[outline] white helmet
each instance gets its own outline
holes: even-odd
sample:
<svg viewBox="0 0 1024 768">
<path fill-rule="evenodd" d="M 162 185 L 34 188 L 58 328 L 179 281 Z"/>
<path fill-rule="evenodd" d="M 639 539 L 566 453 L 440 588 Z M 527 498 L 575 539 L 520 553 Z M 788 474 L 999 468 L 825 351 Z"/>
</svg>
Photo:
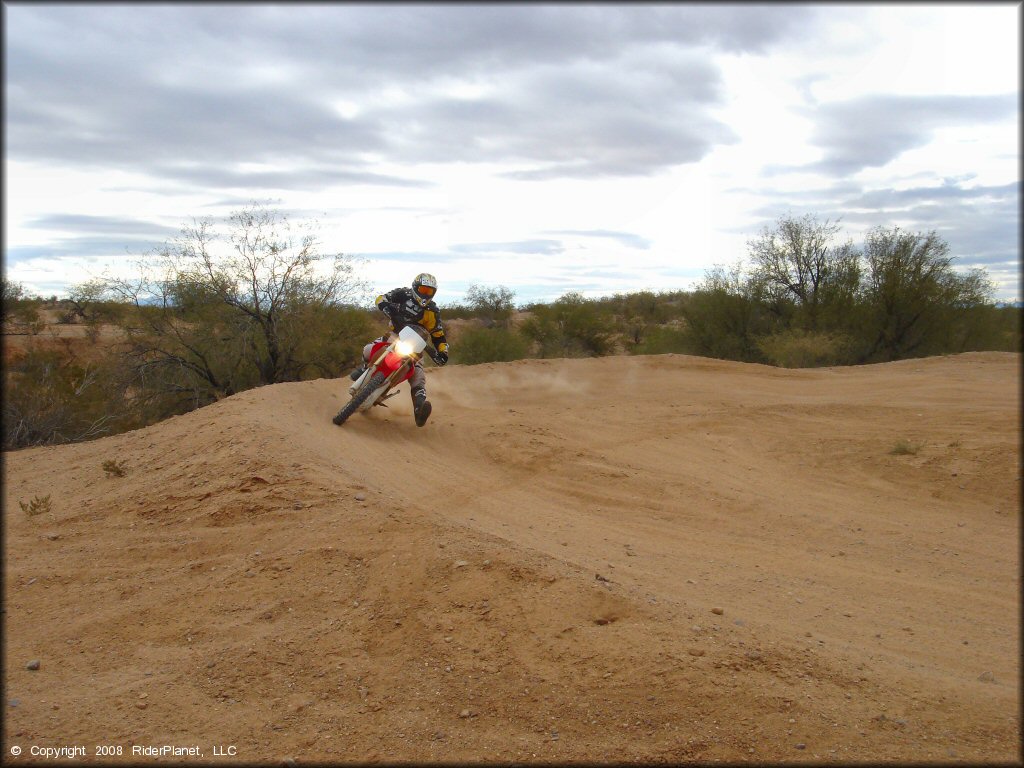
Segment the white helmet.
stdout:
<svg viewBox="0 0 1024 768">
<path fill-rule="evenodd" d="M 413 295 L 416 300 L 421 306 L 425 306 L 436 294 L 437 286 L 437 282 L 435 277 L 428 273 L 422 273 L 417 275 L 412 284 Z"/>
</svg>

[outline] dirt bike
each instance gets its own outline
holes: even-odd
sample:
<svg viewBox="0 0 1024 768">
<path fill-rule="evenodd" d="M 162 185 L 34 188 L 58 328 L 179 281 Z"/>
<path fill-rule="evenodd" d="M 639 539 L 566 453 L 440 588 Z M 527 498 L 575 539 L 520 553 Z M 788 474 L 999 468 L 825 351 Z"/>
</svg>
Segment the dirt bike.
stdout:
<svg viewBox="0 0 1024 768">
<path fill-rule="evenodd" d="M 340 426 L 352 415 L 358 411 L 365 411 L 375 405 L 387 407 L 384 401 L 398 394 L 397 387 L 412 376 L 415 365 L 423 356 L 428 347 L 429 338 L 426 331 L 418 325 L 406 325 L 397 335 L 393 333 L 385 340 L 376 342 L 372 348 L 366 369 L 349 388 L 350 399 L 333 419 L 333 423 Z"/>
</svg>

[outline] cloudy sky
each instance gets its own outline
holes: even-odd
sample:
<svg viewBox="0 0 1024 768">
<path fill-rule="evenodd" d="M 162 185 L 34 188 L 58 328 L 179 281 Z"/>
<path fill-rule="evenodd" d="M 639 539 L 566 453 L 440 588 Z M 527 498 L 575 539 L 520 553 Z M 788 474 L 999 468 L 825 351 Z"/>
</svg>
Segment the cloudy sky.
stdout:
<svg viewBox="0 0 1024 768">
<path fill-rule="evenodd" d="M 519 302 L 552 300 L 572 290 L 594 297 L 628 291 L 689 288 L 716 264 L 732 265 L 747 255 L 747 241 L 786 212 L 840 221 L 845 235 L 857 242 L 875 225 L 941 233 L 961 268 L 983 267 L 998 286 L 998 299 L 1020 298 L 1020 4 L 718 4 L 468 5 L 394 4 L 25 4 L 4 2 L 4 264 L 6 276 L 45 296 L 102 274 L 132 274 L 136 260 L 174 236 L 196 217 L 222 217 L 254 200 L 268 202 L 294 221 L 317 219 L 324 251 L 354 254 L 366 260 L 360 274 L 378 291 L 409 283 L 417 271 L 433 272 L 441 284 L 440 302 L 458 301 L 470 284 L 509 286 Z"/>
</svg>

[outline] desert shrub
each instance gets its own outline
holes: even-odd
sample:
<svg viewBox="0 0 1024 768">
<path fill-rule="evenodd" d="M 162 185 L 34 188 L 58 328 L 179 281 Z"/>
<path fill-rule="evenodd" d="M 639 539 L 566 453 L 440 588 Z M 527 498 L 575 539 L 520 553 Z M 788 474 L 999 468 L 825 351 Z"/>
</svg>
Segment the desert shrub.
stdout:
<svg viewBox="0 0 1024 768">
<path fill-rule="evenodd" d="M 1021 318 L 1022 308 L 1011 306 L 998 306 L 990 304 L 979 304 L 959 309 L 949 321 L 945 347 L 952 352 L 960 352 L 988 350 L 993 351 L 1019 351 L 1021 347 Z"/>
<path fill-rule="evenodd" d="M 719 266 L 709 271 L 690 297 L 684 308 L 686 327 L 685 336 L 694 354 L 718 358 L 749 362 L 764 362 L 764 356 L 756 340 L 772 332 L 773 315 L 764 299 L 763 285 L 755 279 L 744 275 L 742 265 L 738 264 L 728 270 Z"/>
<path fill-rule="evenodd" d="M 480 319 L 485 327 L 490 328 L 494 327 L 505 328 L 509 327 L 510 321 L 515 308 L 513 291 L 505 286 L 487 287 L 474 284 L 467 289 L 466 298 L 476 317 Z"/>
<path fill-rule="evenodd" d="M 25 297 L 25 290 L 23 284 L 15 281 L 11 281 L 4 276 L 0 274 L 0 310 L 6 317 L 6 311 L 16 303 Z"/>
<path fill-rule="evenodd" d="M 457 345 L 453 344 L 452 362 L 463 364 L 476 364 L 517 360 L 527 357 L 529 343 L 518 332 L 498 327 L 470 327 L 461 332 Z"/>
<path fill-rule="evenodd" d="M 85 364 L 61 349 L 50 349 L 33 346 L 5 367 L 3 402 L 3 449 L 78 441 L 114 433 L 135 426 L 134 413 L 128 401 L 125 388 L 110 357 Z"/>
<path fill-rule="evenodd" d="M 73 285 L 69 288 L 66 303 L 66 309 L 61 313 L 60 322 L 75 322 L 79 320 L 92 324 L 116 319 L 123 311 L 125 305 L 111 300 L 112 296 L 106 281 L 99 279 L 91 279 L 82 283 Z"/>
<path fill-rule="evenodd" d="M 613 297 L 599 300 L 597 304 L 600 311 L 610 316 L 626 350 L 634 354 L 644 354 L 644 343 L 651 334 L 657 334 L 660 328 L 674 319 L 672 301 L 666 294 L 656 294 L 650 291 L 642 291 L 631 294 L 617 294 Z"/>
<path fill-rule="evenodd" d="M 692 346 L 685 327 L 664 325 L 648 329 L 642 341 L 633 348 L 633 354 L 665 354 L 669 353 L 688 354 L 692 353 Z"/>
<path fill-rule="evenodd" d="M 521 333 L 534 344 L 534 352 L 540 357 L 590 357 L 610 354 L 614 347 L 614 335 L 611 329 L 612 322 L 609 314 L 600 310 L 599 303 L 585 298 L 578 291 L 564 295 L 552 304 L 539 304 L 530 306 L 533 316 L 523 323 L 520 329 Z"/>
<path fill-rule="evenodd" d="M 40 312 L 43 302 L 38 298 L 8 298 L 4 300 L 3 315 L 4 322 L 10 324 L 12 330 L 17 333 L 36 335 L 42 332 L 46 326 L 46 321 Z"/>
<path fill-rule="evenodd" d="M 841 334 L 790 329 L 762 337 L 757 342 L 767 361 L 773 365 L 788 368 L 805 368 L 838 365 L 850 362 L 850 340 Z"/>
<path fill-rule="evenodd" d="M 376 311 L 370 312 L 357 308 L 343 305 L 308 308 L 300 318 L 306 332 L 296 345 L 296 357 L 301 363 L 296 364 L 291 375 L 296 379 L 303 380 L 320 377 L 333 378 L 349 371 L 361 361 L 362 350 L 366 343 L 383 333 L 384 315 Z"/>
<path fill-rule="evenodd" d="M 443 321 L 447 321 L 459 319 L 474 319 L 476 315 L 474 308 L 466 304 L 456 303 L 451 302 L 449 303 L 438 304 Z"/>
<path fill-rule="evenodd" d="M 538 310 L 543 312 L 542 305 L 537 305 L 531 308 L 532 315 L 521 324 L 520 331 L 525 339 L 531 344 L 531 355 L 542 358 L 553 357 L 558 357 L 561 350 L 560 337 L 558 328 L 554 321 L 545 316 L 538 316 Z"/>
</svg>

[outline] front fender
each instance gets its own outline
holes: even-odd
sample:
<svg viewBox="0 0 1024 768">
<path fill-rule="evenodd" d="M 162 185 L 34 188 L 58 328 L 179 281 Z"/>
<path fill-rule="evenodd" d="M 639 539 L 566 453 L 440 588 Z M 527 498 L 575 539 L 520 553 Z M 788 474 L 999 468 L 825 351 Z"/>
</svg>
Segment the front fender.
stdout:
<svg viewBox="0 0 1024 768">
<path fill-rule="evenodd" d="M 411 369 L 411 365 L 406 359 L 400 366 L 387 377 L 382 385 L 370 395 L 360 408 L 360 410 L 367 410 L 373 406 L 382 403 L 389 395 L 390 390 L 402 383 L 407 378 L 407 374 Z"/>
<path fill-rule="evenodd" d="M 411 375 L 412 367 L 412 363 L 407 359 L 402 361 L 398 368 L 390 374 L 386 380 L 386 389 L 390 389 L 398 385 L 407 379 Z"/>
</svg>

